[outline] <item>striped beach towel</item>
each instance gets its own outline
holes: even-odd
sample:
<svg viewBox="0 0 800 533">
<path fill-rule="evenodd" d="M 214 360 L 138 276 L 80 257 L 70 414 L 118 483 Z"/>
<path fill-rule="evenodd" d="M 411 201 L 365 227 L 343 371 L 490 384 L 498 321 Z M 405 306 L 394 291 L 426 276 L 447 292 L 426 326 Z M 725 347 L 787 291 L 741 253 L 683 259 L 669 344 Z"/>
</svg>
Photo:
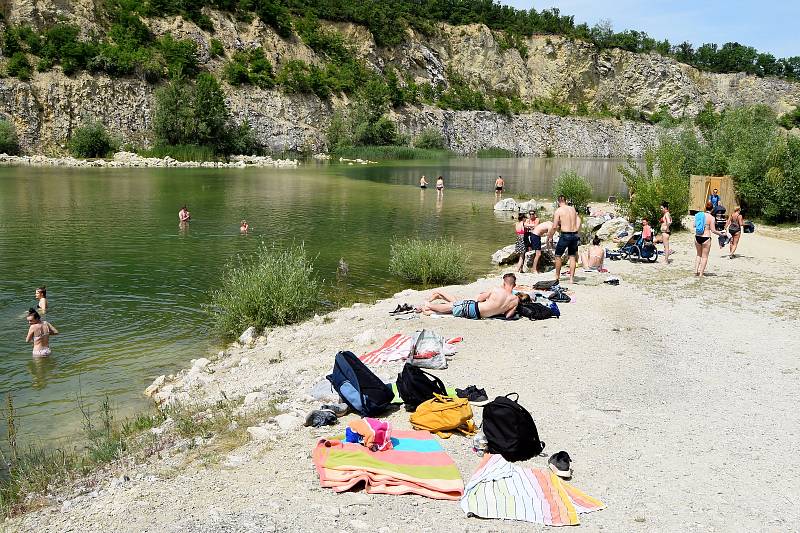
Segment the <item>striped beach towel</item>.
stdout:
<svg viewBox="0 0 800 533">
<path fill-rule="evenodd" d="M 468 483 L 460 503 L 462 508 L 468 516 L 527 521 L 552 526 L 579 525 L 578 515 L 602 509 L 605 505 L 598 500 L 587 495 L 563 480 L 547 469 L 527 468 L 509 463 L 500 455 L 486 454 Z"/>
<path fill-rule="evenodd" d="M 407 359 L 411 352 L 413 345 L 413 336 L 397 333 L 385 341 L 382 346 L 375 350 L 360 356 L 359 359 L 366 364 L 378 365 L 396 361 L 401 361 Z M 462 336 L 445 340 L 445 355 L 452 355 L 457 351 L 455 345 L 463 340 Z"/>
<path fill-rule="evenodd" d="M 456 465 L 432 434 L 426 431 L 412 431 L 394 430 L 392 434 L 392 450 L 373 452 L 360 444 L 343 442 L 343 438 L 321 439 L 313 452 L 313 461 L 320 478 L 321 485 L 337 492 L 346 491 L 363 482 L 366 493 L 395 494 L 416 494 L 436 499 L 459 500 L 464 492 L 463 483 Z"/>
</svg>

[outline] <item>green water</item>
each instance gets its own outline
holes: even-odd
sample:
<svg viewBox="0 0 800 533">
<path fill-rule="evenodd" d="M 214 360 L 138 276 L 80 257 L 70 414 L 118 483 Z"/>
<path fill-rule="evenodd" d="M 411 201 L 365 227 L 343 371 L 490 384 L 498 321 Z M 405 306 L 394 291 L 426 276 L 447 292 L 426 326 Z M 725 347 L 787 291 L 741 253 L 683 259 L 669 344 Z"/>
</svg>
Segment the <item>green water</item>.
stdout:
<svg viewBox="0 0 800 533">
<path fill-rule="evenodd" d="M 283 244 L 303 242 L 316 257 L 316 268 L 323 279 L 334 280 L 338 260 L 343 257 L 350 267 L 343 289 L 352 300 L 367 301 L 390 295 L 406 286 L 387 272 L 389 245 L 394 236 L 453 237 L 470 251 L 472 275 L 487 271 L 491 252 L 515 238 L 508 214 L 497 215 L 492 211 L 494 176 L 503 174 L 511 193 L 549 195 L 553 177 L 570 167 L 591 178 L 599 199 L 620 192 L 621 184 L 614 160 L 505 159 L 485 160 L 464 158 L 437 162 L 388 163 L 366 166 L 305 164 L 296 169 L 66 169 L 0 168 L 0 392 L 13 392 L 22 439 L 53 443 L 75 434 L 82 424 L 76 398 L 95 406 L 108 394 L 120 417 L 146 405 L 141 391 L 159 374 L 175 372 L 193 359 L 215 352 L 219 347 L 209 333 L 202 307 L 230 257 L 251 252 L 262 241 Z M 50 308 L 46 318 L 62 332 L 51 340 L 52 357 L 37 361 L 31 357 L 31 346 L 24 343 L 27 328 L 23 312 L 34 305 L 33 288 L 46 283 Z M 444 200 L 437 201 L 435 190 L 420 191 L 415 185 L 420 174 L 446 176 Z M 177 211 L 186 202 L 193 218 L 185 232 L 178 228 Z M 250 235 L 239 235 L 239 221 L 245 217 L 251 225 Z"/>
</svg>

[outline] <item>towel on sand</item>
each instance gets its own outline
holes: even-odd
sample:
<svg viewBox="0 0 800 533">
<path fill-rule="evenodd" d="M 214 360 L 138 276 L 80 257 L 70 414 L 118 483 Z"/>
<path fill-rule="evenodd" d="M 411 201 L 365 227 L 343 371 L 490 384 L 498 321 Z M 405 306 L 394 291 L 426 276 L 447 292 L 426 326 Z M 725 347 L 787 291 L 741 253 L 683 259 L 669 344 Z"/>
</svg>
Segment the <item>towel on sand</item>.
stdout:
<svg viewBox="0 0 800 533">
<path fill-rule="evenodd" d="M 381 347 L 359 357 L 360 360 L 366 364 L 372 364 L 377 365 L 395 361 L 400 361 L 408 358 L 412 349 L 414 336 L 397 333 L 385 341 Z M 457 351 L 454 345 L 463 340 L 462 336 L 445 340 L 445 355 L 452 355 Z"/>
<path fill-rule="evenodd" d="M 359 444 L 347 443 L 340 439 L 321 439 L 313 452 L 313 461 L 320 478 L 321 485 L 337 492 L 347 491 L 363 481 L 366 493 L 395 494 L 416 494 L 436 499 L 457 500 L 462 496 L 464 487 L 457 467 L 432 434 L 426 431 L 408 431 L 394 430 L 392 436 L 392 450 L 373 452 Z"/>
<path fill-rule="evenodd" d="M 603 509 L 604 503 L 585 494 L 546 469 L 528 468 L 509 463 L 500 455 L 487 454 L 467 484 L 461 503 L 462 508 L 468 516 L 520 520 L 552 526 L 577 525 L 579 520 L 577 515 Z"/>
</svg>

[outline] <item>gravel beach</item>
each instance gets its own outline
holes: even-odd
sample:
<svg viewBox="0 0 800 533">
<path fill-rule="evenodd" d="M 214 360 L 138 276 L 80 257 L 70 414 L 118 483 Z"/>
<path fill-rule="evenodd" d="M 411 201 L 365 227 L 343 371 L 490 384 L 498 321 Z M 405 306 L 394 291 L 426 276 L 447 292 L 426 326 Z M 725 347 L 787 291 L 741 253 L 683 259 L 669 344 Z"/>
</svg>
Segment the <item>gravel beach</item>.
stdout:
<svg viewBox="0 0 800 533">
<path fill-rule="evenodd" d="M 290 418 L 262 423 L 269 436 L 221 454 L 202 452 L 214 439 L 178 453 L 164 453 L 142 464 L 115 464 L 94 485 L 52 497 L 48 506 L 4 523 L 9 531 L 166 531 L 170 532 L 359 531 L 527 531 L 543 527 L 525 523 L 467 518 L 456 503 L 415 496 L 367 495 L 361 492 L 338 494 L 321 488 L 309 455 L 318 437 L 343 431 L 344 424 L 317 430 L 302 427 L 302 415 L 319 404 L 307 395 L 310 388 L 330 371 L 336 351 L 348 349 L 360 354 L 377 347 L 390 335 L 425 328 L 464 339 L 447 369 L 435 372 L 450 386 L 478 385 L 492 396 L 516 391 L 535 419 L 548 455 L 566 449 L 574 460 L 573 485 L 604 502 L 607 509 L 581 516 L 582 531 L 795 531 L 800 520 L 800 417 L 796 396 L 800 386 L 800 269 L 800 244 L 797 239 L 781 240 L 759 234 L 743 235 L 736 260 L 714 245 L 705 279 L 692 277 L 694 249 L 690 232 L 674 234 L 672 265 L 606 262 L 620 286 L 602 284 L 608 274 L 578 273 L 577 283 L 568 286 L 574 301 L 561 305 L 562 318 L 538 322 L 421 317 L 398 321 L 387 313 L 401 303 L 419 304 L 429 292 L 406 291 L 372 305 L 358 304 L 296 326 L 275 329 L 252 347 L 228 348 L 221 357 L 166 381 L 168 395 L 184 402 L 244 401 L 249 409 L 268 402 Z M 441 441 L 467 481 L 479 462 L 468 439 L 457 436 Z M 500 282 L 500 271 L 468 285 L 447 288 L 458 296 L 469 297 Z M 411 428 L 403 409 L 387 417 L 398 428 Z M 397 376 L 399 363 L 376 367 L 381 378 Z M 553 275 L 521 274 L 518 282 L 528 284 Z M 547 457 L 538 457 L 527 464 L 545 467 Z"/>
</svg>

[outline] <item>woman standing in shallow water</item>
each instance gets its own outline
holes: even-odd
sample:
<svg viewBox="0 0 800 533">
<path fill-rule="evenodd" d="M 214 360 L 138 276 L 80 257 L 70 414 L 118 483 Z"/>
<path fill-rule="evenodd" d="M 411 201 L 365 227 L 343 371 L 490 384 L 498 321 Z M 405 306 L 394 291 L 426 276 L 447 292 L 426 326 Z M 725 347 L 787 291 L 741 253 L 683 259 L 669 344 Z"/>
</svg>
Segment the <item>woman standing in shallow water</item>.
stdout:
<svg viewBox="0 0 800 533">
<path fill-rule="evenodd" d="M 36 310 L 32 308 L 29 310 L 26 318 L 29 325 L 29 329 L 26 338 L 26 343 L 33 341 L 33 348 L 32 355 L 35 357 L 46 357 L 52 354 L 49 345 L 49 339 L 50 335 L 59 335 L 58 330 L 51 324 L 46 321 L 42 321 L 40 316 Z"/>
<path fill-rule="evenodd" d="M 45 314 L 47 311 L 46 286 L 40 286 L 35 291 L 35 297 L 37 301 L 37 308 L 41 314 Z"/>
</svg>

